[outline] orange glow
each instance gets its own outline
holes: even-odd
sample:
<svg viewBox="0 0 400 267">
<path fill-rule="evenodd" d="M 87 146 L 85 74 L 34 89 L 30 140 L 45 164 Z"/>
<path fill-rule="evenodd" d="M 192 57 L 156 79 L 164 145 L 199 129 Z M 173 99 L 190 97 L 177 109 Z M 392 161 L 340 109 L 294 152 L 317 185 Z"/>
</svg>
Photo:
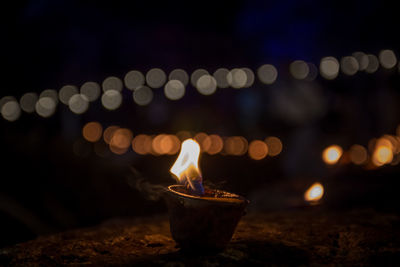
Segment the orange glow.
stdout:
<svg viewBox="0 0 400 267">
<path fill-rule="evenodd" d="M 276 156 L 280 154 L 282 150 L 283 146 L 281 140 L 277 137 L 272 136 L 265 139 L 265 143 L 267 144 L 268 148 L 268 155 L 272 156 Z"/>
<path fill-rule="evenodd" d="M 90 142 L 96 142 L 100 140 L 102 136 L 102 127 L 100 123 L 96 122 L 89 122 L 84 126 L 82 130 L 82 134 L 85 139 Z"/>
<path fill-rule="evenodd" d="M 115 126 L 110 126 L 106 128 L 103 133 L 103 136 L 105 143 L 109 144 L 110 143 L 115 131 L 121 127 Z"/>
<path fill-rule="evenodd" d="M 307 190 L 304 195 L 304 199 L 309 202 L 315 203 L 319 201 L 323 196 L 324 192 L 324 188 L 321 183 L 316 182 L 308 189 Z"/>
<path fill-rule="evenodd" d="M 189 186 L 193 190 L 198 193 L 204 193 L 202 186 L 202 180 L 201 173 L 199 169 L 198 164 L 200 153 L 200 145 L 193 139 L 186 139 L 182 144 L 180 153 L 177 158 L 170 170 L 171 172 L 176 178 L 179 184 L 185 184 Z"/>
<path fill-rule="evenodd" d="M 375 166 L 382 166 L 382 165 L 391 163 L 393 159 L 393 147 L 391 143 L 388 139 L 384 138 L 381 138 L 377 140 L 376 144 L 375 149 L 372 156 L 372 161 Z"/>
<path fill-rule="evenodd" d="M 368 158 L 368 154 L 367 150 L 363 146 L 355 144 L 351 147 L 349 152 L 350 154 L 350 158 L 353 163 L 359 165 L 366 163 L 366 162 Z"/>
<path fill-rule="evenodd" d="M 161 140 L 160 145 L 162 150 L 167 151 L 164 153 L 171 155 L 175 154 L 179 152 L 181 142 L 180 141 L 175 135 L 167 135 Z"/>
<path fill-rule="evenodd" d="M 152 149 L 152 138 L 149 136 L 144 134 L 140 134 L 135 137 L 132 142 L 132 149 L 138 154 L 143 155 L 151 153 Z"/>
<path fill-rule="evenodd" d="M 122 149 L 126 149 L 130 146 L 133 135 L 131 131 L 129 129 L 123 128 L 122 128 L 115 130 L 115 131 L 112 137 L 110 144 L 111 147 L 116 147 Z"/>
<path fill-rule="evenodd" d="M 253 140 L 250 144 L 248 149 L 248 153 L 251 158 L 255 160 L 260 160 L 266 157 L 268 153 L 268 148 L 267 144 L 262 141 L 258 140 Z"/>
<path fill-rule="evenodd" d="M 343 153 L 343 149 L 340 146 L 336 145 L 332 145 L 324 149 L 324 150 L 322 154 L 323 161 L 327 164 L 332 165 L 337 163 L 341 157 Z"/>
<path fill-rule="evenodd" d="M 206 152 L 210 149 L 211 145 L 211 140 L 207 134 L 202 132 L 195 134 L 194 138 L 199 144 L 201 148 L 202 152 Z"/>
<path fill-rule="evenodd" d="M 208 154 L 213 155 L 219 153 L 223 148 L 223 142 L 222 138 L 218 135 L 209 135 L 210 141 L 211 139 L 211 144 L 208 150 L 207 151 Z"/>
<path fill-rule="evenodd" d="M 232 155 L 239 156 L 244 154 L 247 152 L 248 144 L 247 140 L 245 138 L 237 136 L 232 136 L 234 137 L 229 137 L 225 140 L 224 145 L 224 152 L 228 154 L 228 155 Z"/>
<path fill-rule="evenodd" d="M 167 135 L 163 134 L 158 134 L 152 141 L 152 149 L 155 153 L 156 154 L 160 154 L 158 155 L 164 154 L 166 153 L 161 146 L 161 143 L 162 139 Z"/>
</svg>

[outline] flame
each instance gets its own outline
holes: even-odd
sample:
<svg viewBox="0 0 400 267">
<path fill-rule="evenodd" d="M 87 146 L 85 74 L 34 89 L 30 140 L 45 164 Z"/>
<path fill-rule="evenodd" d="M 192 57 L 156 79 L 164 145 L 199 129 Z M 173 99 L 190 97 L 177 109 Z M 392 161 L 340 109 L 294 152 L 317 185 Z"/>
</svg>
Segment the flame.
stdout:
<svg viewBox="0 0 400 267">
<path fill-rule="evenodd" d="M 305 192 L 304 197 L 306 201 L 313 202 L 315 203 L 321 199 L 324 193 L 324 188 L 321 183 L 316 182 Z"/>
<path fill-rule="evenodd" d="M 342 156 L 343 150 L 340 146 L 337 145 L 333 145 L 328 147 L 323 151 L 322 157 L 325 163 L 331 165 L 332 165 L 338 162 L 341 156 Z"/>
<path fill-rule="evenodd" d="M 186 185 L 189 190 L 194 194 L 199 195 L 204 195 L 204 189 L 202 185 L 202 178 L 201 173 L 199 169 L 198 164 L 200 153 L 200 146 L 194 139 L 188 139 L 183 142 L 181 146 L 181 150 L 179 155 L 173 166 L 171 167 L 170 172 L 176 177 L 179 184 Z"/>
</svg>

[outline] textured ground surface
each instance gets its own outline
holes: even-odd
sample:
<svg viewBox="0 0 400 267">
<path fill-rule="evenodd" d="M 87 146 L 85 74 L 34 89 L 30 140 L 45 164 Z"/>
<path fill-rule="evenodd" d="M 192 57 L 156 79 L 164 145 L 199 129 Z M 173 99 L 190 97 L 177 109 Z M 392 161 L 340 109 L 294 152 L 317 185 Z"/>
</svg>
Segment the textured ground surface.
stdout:
<svg viewBox="0 0 400 267">
<path fill-rule="evenodd" d="M 167 217 L 163 216 L 130 220 L 113 220 L 93 228 L 79 229 L 50 236 L 44 236 L 31 241 L 0 250 L 0 266 L 16 265 L 27 266 L 83 265 L 92 264 L 97 266 L 108 265 L 131 265 L 202 266 L 276 265 L 312 266 L 325 265 L 345 265 L 400 266 L 400 216 L 380 213 L 370 210 L 361 210 L 349 212 L 322 212 L 319 208 L 310 207 L 304 209 L 270 213 L 252 213 L 245 216 L 240 223 L 230 244 L 225 251 L 215 255 L 189 255 L 180 253 L 170 235 Z"/>
</svg>

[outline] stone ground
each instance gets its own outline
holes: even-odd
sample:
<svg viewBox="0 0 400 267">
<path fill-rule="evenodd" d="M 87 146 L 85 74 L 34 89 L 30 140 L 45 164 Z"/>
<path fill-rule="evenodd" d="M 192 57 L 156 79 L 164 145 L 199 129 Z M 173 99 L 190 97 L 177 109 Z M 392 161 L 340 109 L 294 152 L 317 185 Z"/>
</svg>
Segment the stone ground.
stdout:
<svg viewBox="0 0 400 267">
<path fill-rule="evenodd" d="M 248 266 L 252 265 L 267 266 L 319 266 L 323 265 L 356 266 L 400 266 L 400 215 L 381 213 L 371 210 L 325 212 L 316 207 L 309 207 L 282 212 L 262 213 L 254 212 L 246 215 L 239 224 L 230 245 L 222 253 L 207 255 L 201 251 L 190 255 L 180 252 L 170 235 L 168 219 L 164 216 L 135 219 L 115 219 L 94 227 L 74 230 L 49 236 L 43 236 L 33 240 L 0 250 L 0 266 L 51 266 L 68 265 L 123 266 L 127 265 L 144 266 L 162 265 L 167 266 Z"/>
</svg>

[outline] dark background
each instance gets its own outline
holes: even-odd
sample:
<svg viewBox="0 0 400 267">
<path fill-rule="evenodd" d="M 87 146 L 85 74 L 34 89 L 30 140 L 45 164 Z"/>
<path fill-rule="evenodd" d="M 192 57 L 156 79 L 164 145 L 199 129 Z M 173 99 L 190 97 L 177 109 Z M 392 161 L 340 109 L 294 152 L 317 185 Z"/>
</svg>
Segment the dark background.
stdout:
<svg viewBox="0 0 400 267">
<path fill-rule="evenodd" d="M 169 174 L 169 169 L 177 156 L 140 156 L 131 151 L 121 156 L 109 154 L 106 158 L 92 152 L 93 144 L 85 143 L 88 153 L 74 154 L 73 143 L 82 142 L 81 129 L 86 122 L 98 121 L 104 126 L 117 125 L 131 129 L 134 134 L 174 133 L 183 130 L 218 134 L 222 136 L 243 135 L 249 140 L 275 135 L 282 139 L 284 149 L 278 157 L 255 161 L 246 156 L 203 155 L 200 165 L 205 180 L 227 190 L 247 196 L 252 202 L 252 209 L 289 209 L 302 204 L 303 191 L 315 181 L 323 182 L 326 190 L 323 205 L 329 209 L 342 209 L 362 207 L 398 212 L 398 165 L 371 170 L 349 164 L 326 167 L 321 159 L 321 150 L 332 143 L 340 144 L 346 151 L 354 142 L 367 146 L 370 139 L 386 134 L 395 134 L 399 119 L 399 75 L 397 66 L 392 70 L 380 69 L 372 75 L 362 72 L 350 77 L 341 74 L 331 82 L 319 76 L 312 82 L 295 81 L 288 73 L 289 62 L 300 59 L 318 64 L 323 56 L 343 57 L 359 50 L 377 55 L 381 49 L 399 50 L 397 10 L 393 4 L 376 1 L 347 1 L 345 5 L 326 1 L 200 1 L 196 2 L 142 1 L 40 1 L 21 1 L 2 7 L 0 55 L 2 65 L 1 80 L 1 96 L 12 95 L 18 99 L 27 91 L 40 92 L 48 88 L 59 89 L 66 84 L 80 85 L 89 80 L 100 82 L 110 74 L 122 78 L 128 71 L 135 69 L 145 72 L 154 67 L 162 68 L 167 74 L 175 68 L 184 68 L 189 74 L 198 68 L 205 68 L 212 73 L 218 68 L 250 67 L 254 72 L 260 65 L 267 63 L 275 65 L 279 73 L 277 82 L 270 86 L 263 85 L 257 79 L 251 88 L 241 90 L 221 89 L 211 96 L 200 95 L 189 85 L 183 99 L 173 102 L 165 98 L 162 89 L 155 89 L 153 102 L 144 108 L 134 104 L 130 91 L 123 89 L 123 106 L 115 111 L 106 111 L 97 100 L 84 115 L 72 114 L 66 105 L 59 104 L 55 115 L 46 119 L 25 112 L 15 123 L 0 119 L 1 174 L 0 179 L 0 246 L 10 245 L 36 236 L 99 223 L 111 217 L 142 216 L 165 212 L 166 208 L 161 200 L 151 200 L 146 189 L 154 185 L 166 185 L 174 183 Z M 288 106 L 294 107 L 294 113 L 286 112 Z"/>
</svg>

